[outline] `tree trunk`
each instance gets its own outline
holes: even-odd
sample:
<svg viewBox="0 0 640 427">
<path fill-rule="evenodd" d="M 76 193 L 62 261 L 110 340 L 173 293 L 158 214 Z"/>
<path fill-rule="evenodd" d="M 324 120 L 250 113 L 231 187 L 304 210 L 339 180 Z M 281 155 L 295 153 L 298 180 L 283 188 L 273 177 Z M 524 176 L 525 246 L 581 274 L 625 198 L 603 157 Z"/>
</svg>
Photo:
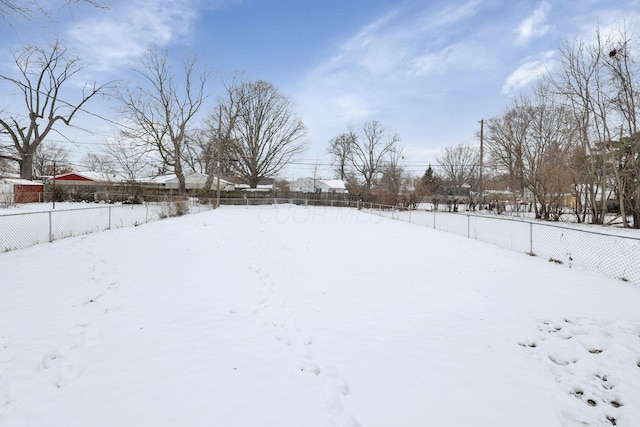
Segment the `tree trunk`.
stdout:
<svg viewBox="0 0 640 427">
<path fill-rule="evenodd" d="M 20 163 L 20 178 L 27 180 L 33 180 L 33 160 L 35 148 L 36 147 L 33 143 L 25 154 L 22 159 Z"/>
</svg>

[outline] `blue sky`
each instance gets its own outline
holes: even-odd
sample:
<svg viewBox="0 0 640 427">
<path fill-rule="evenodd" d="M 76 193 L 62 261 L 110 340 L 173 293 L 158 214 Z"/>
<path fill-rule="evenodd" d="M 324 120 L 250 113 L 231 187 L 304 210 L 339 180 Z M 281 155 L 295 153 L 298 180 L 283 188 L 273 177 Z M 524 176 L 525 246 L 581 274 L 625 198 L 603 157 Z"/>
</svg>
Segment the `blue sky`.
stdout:
<svg viewBox="0 0 640 427">
<path fill-rule="evenodd" d="M 85 81 L 102 83 L 117 79 L 134 85 L 134 76 L 129 70 L 152 43 L 166 45 L 174 59 L 187 52 L 199 54 L 201 62 L 214 72 L 211 82 L 211 107 L 220 89 L 220 81 L 242 69 L 248 78 L 269 80 L 292 100 L 308 128 L 308 148 L 302 159 L 287 170 L 288 179 L 310 175 L 314 163 L 326 164 L 328 140 L 349 128 L 375 118 L 386 128 L 398 133 L 403 143 L 407 169 L 420 175 L 444 147 L 460 143 L 477 144 L 478 121 L 499 115 L 513 96 L 526 89 L 544 70 L 553 70 L 560 44 L 575 36 L 588 39 L 598 25 L 607 30 L 624 22 L 638 36 L 640 0 L 439 0 L 435 1 L 335 0 L 318 1 L 280 0 L 105 0 L 108 10 L 79 6 L 48 9 L 48 17 L 12 18 L 12 28 L 6 25 L 1 29 L 0 73 L 12 74 L 9 48 L 24 43 L 44 43 L 57 35 L 88 67 L 82 74 Z M 78 129 L 61 129 L 72 141 L 63 144 L 78 157 L 85 151 L 98 151 L 114 131 L 113 123 L 85 115 L 77 120 Z M 117 104 L 109 99 L 97 99 L 86 107 L 118 123 Z M 10 111 L 17 109 L 6 96 L 0 107 Z"/>
</svg>

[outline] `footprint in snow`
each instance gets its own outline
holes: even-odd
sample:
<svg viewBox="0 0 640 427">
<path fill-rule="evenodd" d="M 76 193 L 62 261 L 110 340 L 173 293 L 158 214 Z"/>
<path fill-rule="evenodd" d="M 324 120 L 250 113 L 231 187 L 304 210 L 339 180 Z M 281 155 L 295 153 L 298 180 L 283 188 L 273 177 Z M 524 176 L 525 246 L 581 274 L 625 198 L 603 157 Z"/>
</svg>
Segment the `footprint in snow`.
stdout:
<svg viewBox="0 0 640 427">
<path fill-rule="evenodd" d="M 569 420 L 578 422 L 582 425 L 618 425 L 624 414 L 624 397 L 617 392 L 616 381 L 604 370 L 608 366 L 622 366 L 629 362 L 628 353 L 617 351 L 606 351 L 610 346 L 622 343 L 634 354 L 640 353 L 640 344 L 632 338 L 634 334 L 623 325 L 619 325 L 609 322 L 599 322 L 588 319 L 565 319 L 560 322 L 545 320 L 538 322 L 539 340 L 528 339 L 519 341 L 518 345 L 528 349 L 531 354 L 542 352 L 546 357 L 550 371 L 560 385 L 576 383 L 581 385 L 568 390 L 569 395 L 582 401 L 587 408 L 596 408 L 596 410 L 587 409 L 576 412 L 565 411 L 564 416 Z M 640 367 L 640 358 L 633 361 Z"/>
<path fill-rule="evenodd" d="M 8 342 L 5 337 L 0 337 L 0 363 L 7 362 L 13 358 L 10 355 Z"/>
<path fill-rule="evenodd" d="M 44 356 L 41 360 L 39 367 L 40 370 L 47 370 L 57 365 L 63 357 L 62 355 L 56 352 L 52 352 Z"/>
<path fill-rule="evenodd" d="M 318 364 L 310 362 L 305 362 L 307 363 L 301 363 L 299 368 L 301 372 L 310 373 L 311 373 L 317 376 L 321 374 L 322 370 Z"/>
</svg>

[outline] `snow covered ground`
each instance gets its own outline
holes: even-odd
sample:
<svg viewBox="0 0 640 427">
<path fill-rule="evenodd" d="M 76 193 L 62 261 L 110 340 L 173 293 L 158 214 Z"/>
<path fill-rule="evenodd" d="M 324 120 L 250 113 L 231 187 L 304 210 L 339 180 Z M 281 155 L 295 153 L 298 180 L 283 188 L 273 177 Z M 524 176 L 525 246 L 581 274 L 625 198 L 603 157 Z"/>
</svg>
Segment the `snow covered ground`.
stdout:
<svg viewBox="0 0 640 427">
<path fill-rule="evenodd" d="M 73 238 L 0 255 L 0 426 L 346 426 L 637 426 L 640 418 L 640 287 L 565 267 L 444 232 L 374 216 L 352 209 L 272 206 L 249 208 L 224 207 L 214 211 Z"/>
</svg>

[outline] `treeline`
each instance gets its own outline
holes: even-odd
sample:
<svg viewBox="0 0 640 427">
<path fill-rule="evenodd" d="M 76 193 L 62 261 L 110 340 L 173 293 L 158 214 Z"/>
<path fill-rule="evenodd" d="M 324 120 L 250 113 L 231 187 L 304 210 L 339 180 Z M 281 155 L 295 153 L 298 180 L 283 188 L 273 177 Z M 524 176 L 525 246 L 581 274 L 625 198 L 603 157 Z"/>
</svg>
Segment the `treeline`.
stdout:
<svg viewBox="0 0 640 427">
<path fill-rule="evenodd" d="M 52 141 L 54 134 L 68 141 L 64 129 L 75 125 L 78 114 L 90 114 L 118 126 L 119 134 L 106 138 L 103 149 L 90 151 L 81 162 L 86 169 L 96 172 L 116 173 L 126 180 L 133 181 L 141 177 L 171 173 L 176 175 L 181 193 L 186 192 L 185 175 L 193 172 L 206 174 L 210 177 L 205 188 L 210 188 L 216 176 L 232 177 L 239 182 L 255 188 L 262 179 L 275 177 L 304 147 L 306 127 L 296 113 L 290 100 L 270 82 L 247 79 L 242 73 L 223 83 L 222 93 L 213 93 L 210 88 L 211 73 L 198 59 L 197 55 L 183 56 L 181 63 L 174 63 L 166 47 L 151 47 L 130 71 L 136 80 L 87 84 L 79 88 L 77 84 L 85 67 L 80 58 L 70 53 L 62 40 L 56 39 L 45 46 L 24 46 L 12 51 L 13 70 L 0 72 L 0 80 L 9 86 L 7 93 L 17 93 L 16 106 L 0 111 L 0 175 L 17 172 L 21 178 L 28 180 L 73 169 L 66 149 Z M 1 1 L 0 6 L 0 20 L 27 19 L 37 13 L 45 13 L 36 0 L 27 4 L 15 1 Z M 100 117 L 91 111 L 98 96 L 111 102 L 120 115 L 115 118 Z M 86 0 L 82 2 L 100 9 L 109 8 L 100 1 Z"/>
<path fill-rule="evenodd" d="M 639 178 L 640 166 L 640 135 L 638 127 L 640 116 L 640 78 L 637 60 L 638 45 L 625 30 L 618 30 L 605 36 L 597 29 L 592 40 L 572 39 L 559 48 L 560 57 L 555 71 L 541 78 L 531 94 L 518 96 L 505 110 L 503 114 L 488 121 L 485 141 L 492 179 L 501 180 L 504 186 L 518 195 L 527 190 L 533 195 L 536 218 L 553 219 L 564 196 L 571 195 L 575 202 L 573 212 L 577 221 L 604 224 L 607 213 L 613 211 L 618 213 L 624 227 L 640 228 Z"/>
<path fill-rule="evenodd" d="M 526 203 L 538 219 L 557 220 L 569 210 L 578 222 L 601 224 L 619 221 L 625 227 L 640 228 L 640 135 L 638 127 L 640 116 L 640 77 L 637 57 L 640 46 L 624 28 L 604 35 L 597 27 L 592 39 L 573 38 L 559 47 L 559 59 L 550 72 L 540 77 L 532 89 L 515 97 L 500 115 L 483 121 L 479 135 L 480 147 L 463 144 L 445 148 L 434 165 L 429 167 L 422 177 L 411 177 L 402 167 L 402 152 L 397 135 L 383 132 L 377 122 L 366 123 L 360 130 L 352 129 L 331 140 L 329 150 L 339 175 L 348 181 L 351 191 L 364 194 L 377 193 L 392 203 L 410 204 L 419 201 L 464 201 L 473 207 L 486 206 L 500 195 L 513 205 Z"/>
</svg>

